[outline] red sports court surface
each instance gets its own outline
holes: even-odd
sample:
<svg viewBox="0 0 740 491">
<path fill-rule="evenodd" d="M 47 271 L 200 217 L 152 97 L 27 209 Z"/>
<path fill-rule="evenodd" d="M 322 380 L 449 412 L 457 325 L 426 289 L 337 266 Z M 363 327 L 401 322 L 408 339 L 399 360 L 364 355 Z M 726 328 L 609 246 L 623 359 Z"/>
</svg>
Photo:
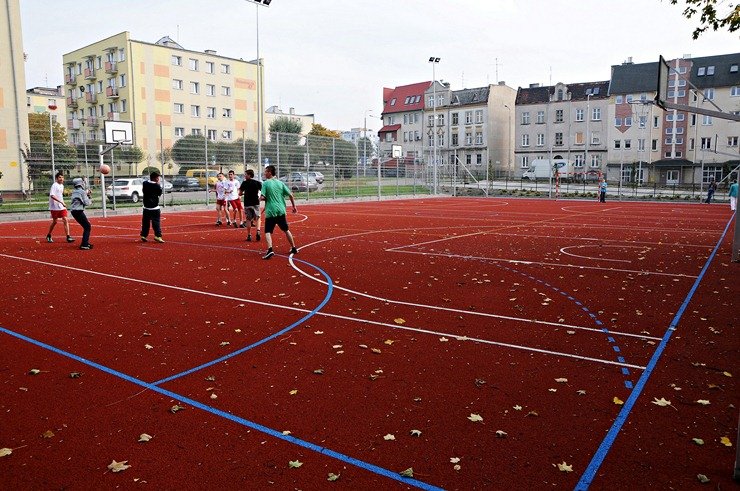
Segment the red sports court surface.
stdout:
<svg viewBox="0 0 740 491">
<path fill-rule="evenodd" d="M 48 221 L 0 223 L 0 383 L 0 446 L 13 452 L 0 458 L 0 489 L 148 487 L 152 489 L 199 488 L 246 489 L 545 489 L 643 489 L 653 486 L 681 489 L 699 486 L 698 473 L 707 476 L 713 489 L 732 487 L 738 417 L 738 265 L 730 262 L 733 219 L 727 206 L 716 205 L 448 198 L 304 205 L 289 219 L 301 252 L 290 261 L 284 235 L 275 233 L 276 257 L 263 262 L 264 242 L 245 243 L 245 230 L 216 228 L 212 211 L 163 212 L 164 244 L 138 242 L 139 215 L 92 219 L 94 250 L 78 251 L 80 227 L 71 225 L 78 244 L 64 244 L 61 225 L 55 231 L 55 244 L 44 242 Z M 107 468 L 114 460 L 131 466 L 118 473 Z"/>
</svg>

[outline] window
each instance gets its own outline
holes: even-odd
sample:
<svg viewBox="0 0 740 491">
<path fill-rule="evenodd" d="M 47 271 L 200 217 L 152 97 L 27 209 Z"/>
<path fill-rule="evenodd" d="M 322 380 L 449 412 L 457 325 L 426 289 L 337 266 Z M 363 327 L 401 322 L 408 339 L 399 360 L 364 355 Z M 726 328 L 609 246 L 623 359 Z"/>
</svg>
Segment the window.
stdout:
<svg viewBox="0 0 740 491">
<path fill-rule="evenodd" d="M 125 52 L 123 48 L 120 48 L 118 51 L 118 61 L 120 62 L 125 61 Z"/>
<path fill-rule="evenodd" d="M 715 66 L 708 66 L 706 72 L 707 76 L 709 76 L 714 75 L 715 71 Z"/>
<path fill-rule="evenodd" d="M 191 116 L 194 117 L 200 117 L 200 106 L 196 105 L 191 105 Z"/>
<path fill-rule="evenodd" d="M 451 145 L 454 146 L 458 146 L 458 135 L 457 133 L 453 133 L 451 136 Z"/>
<path fill-rule="evenodd" d="M 712 117 L 710 116 L 704 115 L 702 118 L 702 125 L 707 126 L 709 126 L 713 124 L 712 121 Z"/>
<path fill-rule="evenodd" d="M 562 101 L 563 99 L 563 91 L 562 89 L 558 89 L 557 94 L 557 99 L 558 101 Z"/>
<path fill-rule="evenodd" d="M 615 104 L 622 104 L 623 100 L 623 96 L 621 95 L 617 95 L 615 98 Z"/>
<path fill-rule="evenodd" d="M 217 130 L 213 129 L 208 129 L 207 132 L 207 136 L 208 140 L 215 141 L 217 137 Z"/>
<path fill-rule="evenodd" d="M 229 108 L 223 108 L 223 113 L 222 113 L 224 118 L 231 118 L 232 116 L 232 110 Z"/>
<path fill-rule="evenodd" d="M 223 138 L 226 140 L 231 140 L 232 138 L 232 131 L 228 130 L 224 130 L 222 134 Z"/>
<path fill-rule="evenodd" d="M 428 114 L 428 127 L 433 127 L 434 125 L 434 114 L 430 114 L 429 116 Z"/>
<path fill-rule="evenodd" d="M 437 145 L 440 147 L 444 146 L 444 134 L 438 134 L 437 137 Z"/>
<path fill-rule="evenodd" d="M 712 147 L 712 138 L 710 137 L 703 137 L 700 139 L 701 145 L 701 149 L 711 149 Z"/>
<path fill-rule="evenodd" d="M 173 55 L 171 59 L 172 61 L 172 65 L 177 66 L 182 66 L 182 58 L 179 56 Z"/>
<path fill-rule="evenodd" d="M 593 108 L 592 111 L 592 116 L 591 120 L 594 121 L 600 121 L 601 119 L 601 108 Z"/>
<path fill-rule="evenodd" d="M 738 136 L 730 136 L 728 137 L 727 138 L 727 146 L 730 147 L 737 147 L 738 145 Z"/>
<path fill-rule="evenodd" d="M 126 74 L 121 74 L 119 77 L 119 87 L 125 87 L 126 85 Z"/>
<path fill-rule="evenodd" d="M 633 126 L 632 125 L 632 117 L 625 117 L 624 122 L 624 126 L 629 127 Z"/>
<path fill-rule="evenodd" d="M 712 179 L 718 182 L 722 181 L 723 177 L 724 177 L 722 167 L 716 167 L 705 167 L 702 178 L 702 182 L 707 183 L 711 182 Z"/>
<path fill-rule="evenodd" d="M 685 97 L 686 93 L 685 90 L 679 90 L 675 91 L 670 89 L 667 93 L 667 97 L 670 98 L 681 98 Z"/>
<path fill-rule="evenodd" d="M 520 164 L 521 168 L 526 169 L 529 167 L 529 156 L 521 156 L 520 159 Z"/>
<path fill-rule="evenodd" d="M 209 96 L 215 96 L 215 85 L 207 84 L 206 85 L 206 95 Z"/>
<path fill-rule="evenodd" d="M 437 125 L 438 126 L 444 126 L 444 114 L 438 114 L 437 120 L 438 118 Z"/>
<path fill-rule="evenodd" d="M 541 133 L 540 133 L 538 134 L 537 135 L 537 146 L 540 147 L 545 145 L 545 135 Z"/>
<path fill-rule="evenodd" d="M 646 128 L 647 120 L 647 116 L 639 116 L 638 125 L 639 128 Z"/>
<path fill-rule="evenodd" d="M 120 101 L 121 111 L 122 112 L 127 112 L 127 100 L 123 99 Z"/>
<path fill-rule="evenodd" d="M 524 147 L 529 147 L 530 145 L 529 135 L 527 134 L 523 134 L 521 140 L 521 146 Z"/>
<path fill-rule="evenodd" d="M 199 83 L 197 82 L 190 82 L 190 93 L 193 94 L 199 94 Z"/>
<path fill-rule="evenodd" d="M 619 127 L 622 126 L 622 118 L 616 117 L 614 121 L 614 125 L 615 127 Z"/>
<path fill-rule="evenodd" d="M 475 137 L 475 144 L 478 145 L 482 145 L 483 143 L 483 133 L 481 132 L 476 132 Z"/>
<path fill-rule="evenodd" d="M 657 151 L 658 149 L 658 139 L 652 139 L 651 144 L 651 150 L 653 151 Z"/>
<path fill-rule="evenodd" d="M 538 111 L 537 114 L 537 123 L 540 124 L 544 124 L 545 122 L 544 111 Z"/>
<path fill-rule="evenodd" d="M 576 132 L 574 136 L 574 145 L 584 145 L 585 141 L 583 132 Z"/>
<path fill-rule="evenodd" d="M 563 110 L 561 109 L 559 109 L 555 111 L 555 121 L 556 123 L 560 123 L 563 122 Z"/>
<path fill-rule="evenodd" d="M 527 110 L 526 112 L 522 112 L 521 117 L 521 123 L 522 125 L 526 125 L 530 124 L 530 114 Z"/>
<path fill-rule="evenodd" d="M 638 151 L 644 152 L 645 150 L 645 139 L 638 139 Z"/>
<path fill-rule="evenodd" d="M 687 83 L 686 80 L 678 80 L 678 82 L 675 82 L 677 81 L 671 79 L 668 83 L 668 87 L 673 88 L 677 87 L 675 86 L 681 87 L 685 87 Z"/>
<path fill-rule="evenodd" d="M 206 73 L 211 74 L 215 73 L 214 72 L 214 63 L 212 62 L 206 61 L 205 64 L 205 69 Z"/>
<path fill-rule="evenodd" d="M 427 105 L 429 108 L 433 108 L 434 106 L 434 95 L 429 95 L 428 98 Z M 393 105 L 392 103 L 391 105 Z"/>
<path fill-rule="evenodd" d="M 185 129 L 182 127 L 175 127 L 175 136 L 178 137 L 183 137 L 185 134 Z"/>
<path fill-rule="evenodd" d="M 730 73 L 737 73 L 738 71 L 738 65 L 736 64 L 734 64 L 730 66 Z"/>
<path fill-rule="evenodd" d="M 563 146 L 563 134 L 562 132 L 559 132 L 555 133 L 555 146 Z"/>
<path fill-rule="evenodd" d="M 481 110 L 476 110 L 475 113 L 475 122 L 478 123 L 483 123 L 483 111 Z"/>
<path fill-rule="evenodd" d="M 466 165 L 470 166 L 472 163 L 472 155 L 468 154 L 467 156 L 466 154 Z"/>
<path fill-rule="evenodd" d="M 633 95 L 629 94 L 630 95 L 626 95 L 625 99 L 627 103 L 631 103 L 633 100 Z"/>
<path fill-rule="evenodd" d="M 574 166 L 577 167 L 583 167 L 585 163 L 585 155 L 583 154 L 577 154 L 573 157 L 575 157 L 574 162 Z"/>
<path fill-rule="evenodd" d="M 172 88 L 176 90 L 182 90 L 183 88 L 183 82 L 182 80 L 174 79 L 172 81 Z"/>
<path fill-rule="evenodd" d="M 96 59 L 96 69 L 101 69 L 102 67 L 102 58 L 101 56 L 97 56 Z"/>
<path fill-rule="evenodd" d="M 185 113 L 184 112 L 184 104 L 180 103 L 174 103 L 174 113 L 179 114 Z"/>
<path fill-rule="evenodd" d="M 431 147 L 435 144 L 434 143 L 433 134 L 428 134 L 428 146 Z"/>
<path fill-rule="evenodd" d="M 197 71 L 198 69 L 198 61 L 199 60 L 190 58 L 189 61 L 189 69 L 193 71 Z"/>
<path fill-rule="evenodd" d="M 214 107 L 207 107 L 207 118 L 211 119 L 215 119 L 216 117 L 216 108 Z"/>
<path fill-rule="evenodd" d="M 660 119 L 659 116 L 654 116 L 653 119 L 653 128 L 658 128 L 660 123 Z"/>
<path fill-rule="evenodd" d="M 452 113 L 452 123 L 450 123 L 454 126 L 457 126 L 459 123 L 459 115 L 456 111 L 455 113 Z"/>
<path fill-rule="evenodd" d="M 202 132 L 200 128 L 193 128 L 191 132 L 192 135 L 200 136 L 202 133 Z"/>
<path fill-rule="evenodd" d="M 471 124 L 472 122 L 472 111 L 466 111 L 465 114 L 465 124 Z"/>
<path fill-rule="evenodd" d="M 714 99 L 714 95 L 715 93 L 714 88 L 706 88 L 704 91 L 704 97 L 708 100 L 712 100 Z"/>
<path fill-rule="evenodd" d="M 624 142 L 624 148 L 627 149 L 631 149 L 631 140 L 629 139 L 625 139 Z"/>
<path fill-rule="evenodd" d="M 690 138 L 689 141 L 689 150 L 694 150 L 695 148 L 695 142 L 694 138 Z"/>
<path fill-rule="evenodd" d="M 404 124 L 408 124 L 408 114 L 404 114 Z"/>
<path fill-rule="evenodd" d="M 575 117 L 575 121 L 578 122 L 583 122 L 584 120 L 584 110 L 582 109 L 576 109 Z"/>
<path fill-rule="evenodd" d="M 480 153 L 476 155 L 476 165 L 478 166 L 482 165 L 483 160 L 482 159 L 483 156 Z"/>
<path fill-rule="evenodd" d="M 595 167 L 597 168 L 601 166 L 601 157 L 603 157 L 599 154 L 592 154 L 591 157 L 591 164 L 590 162 L 591 167 Z"/>
<path fill-rule="evenodd" d="M 221 64 L 221 73 L 226 74 L 230 74 L 230 65 L 228 64 Z"/>
<path fill-rule="evenodd" d="M 697 72 L 697 76 L 704 76 L 706 72 L 706 67 L 699 67 Z"/>
<path fill-rule="evenodd" d="M 419 130 L 415 130 L 414 133 L 415 141 L 420 141 L 421 139 L 420 135 L 420 131 Z"/>
<path fill-rule="evenodd" d="M 391 106 L 395 106 L 396 100 L 396 98 L 392 98 L 394 99 L 391 99 L 390 104 Z"/>
<path fill-rule="evenodd" d="M 614 149 L 620 149 L 621 147 L 621 140 L 614 140 Z"/>
<path fill-rule="evenodd" d="M 465 137 L 465 144 L 468 145 L 472 145 L 472 133 L 468 132 L 466 132 Z"/>
<path fill-rule="evenodd" d="M 731 96 L 740 96 L 740 86 L 734 86 L 732 87 L 731 88 Z"/>
<path fill-rule="evenodd" d="M 227 86 L 222 86 L 222 95 L 225 96 L 231 96 L 231 88 Z"/>
</svg>

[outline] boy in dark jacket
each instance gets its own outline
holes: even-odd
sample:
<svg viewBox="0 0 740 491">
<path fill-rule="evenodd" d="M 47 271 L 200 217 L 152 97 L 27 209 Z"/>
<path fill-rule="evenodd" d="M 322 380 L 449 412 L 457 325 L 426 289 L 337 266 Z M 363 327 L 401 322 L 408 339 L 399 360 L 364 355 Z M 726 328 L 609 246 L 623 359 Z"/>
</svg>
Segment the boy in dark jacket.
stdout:
<svg viewBox="0 0 740 491">
<path fill-rule="evenodd" d="M 165 243 L 161 236 L 160 217 L 161 210 L 159 204 L 159 198 L 162 194 L 162 188 L 159 182 L 160 174 L 155 171 L 150 174 L 150 180 L 143 182 L 143 206 L 142 227 L 140 237 L 143 242 L 147 242 L 147 238 L 150 227 L 150 222 L 154 232 L 154 241 L 161 243 Z"/>
<path fill-rule="evenodd" d="M 82 178 L 74 178 L 73 183 L 74 189 L 71 196 L 71 201 L 70 210 L 73 217 L 83 228 L 82 242 L 79 249 L 84 250 L 89 250 L 94 247 L 89 243 L 89 239 L 91 230 L 91 225 L 85 214 L 85 207 L 91 205 L 92 202 L 90 198 L 91 192 L 89 189 L 85 189 L 85 184 Z"/>
</svg>

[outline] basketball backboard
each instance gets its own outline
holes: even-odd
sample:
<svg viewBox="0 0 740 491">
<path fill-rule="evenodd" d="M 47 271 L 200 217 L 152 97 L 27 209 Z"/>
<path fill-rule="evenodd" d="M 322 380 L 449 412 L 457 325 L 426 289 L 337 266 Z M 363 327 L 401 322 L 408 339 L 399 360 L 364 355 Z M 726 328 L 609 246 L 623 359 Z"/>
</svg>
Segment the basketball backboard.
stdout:
<svg viewBox="0 0 740 491">
<path fill-rule="evenodd" d="M 658 68 L 658 72 L 656 94 L 655 101 L 656 105 L 665 110 L 666 108 L 665 104 L 667 98 L 669 82 L 670 67 L 662 55 L 659 57 Z"/>
<path fill-rule="evenodd" d="M 402 147 L 403 146 L 394 144 L 393 146 L 392 144 L 392 157 L 394 158 L 398 158 L 402 157 Z"/>
<path fill-rule="evenodd" d="M 133 123 L 124 121 L 104 121 L 105 143 L 108 144 L 112 144 L 133 145 Z"/>
</svg>

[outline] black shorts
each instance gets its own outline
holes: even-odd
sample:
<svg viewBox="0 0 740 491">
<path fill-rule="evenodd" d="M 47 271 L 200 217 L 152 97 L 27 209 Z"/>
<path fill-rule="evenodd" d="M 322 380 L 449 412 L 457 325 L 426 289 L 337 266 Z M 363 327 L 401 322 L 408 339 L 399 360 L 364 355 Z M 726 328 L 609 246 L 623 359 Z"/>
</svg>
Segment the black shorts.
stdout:
<svg viewBox="0 0 740 491">
<path fill-rule="evenodd" d="M 273 233 L 276 224 L 282 231 L 287 232 L 289 229 L 285 214 L 280 216 L 272 217 L 267 217 L 265 220 L 265 233 Z"/>
</svg>

